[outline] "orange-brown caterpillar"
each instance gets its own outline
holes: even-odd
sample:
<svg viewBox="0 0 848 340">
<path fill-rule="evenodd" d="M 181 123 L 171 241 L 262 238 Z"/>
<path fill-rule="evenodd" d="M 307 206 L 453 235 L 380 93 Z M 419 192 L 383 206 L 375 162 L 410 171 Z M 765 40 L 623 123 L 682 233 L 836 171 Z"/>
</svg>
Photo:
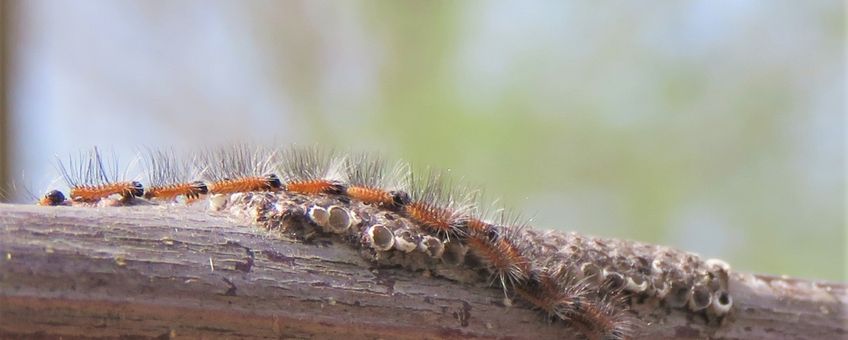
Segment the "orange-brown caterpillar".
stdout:
<svg viewBox="0 0 848 340">
<path fill-rule="evenodd" d="M 345 191 L 345 195 L 351 198 L 370 204 L 376 204 L 387 207 L 395 205 L 395 196 L 393 193 L 381 189 L 362 186 L 348 186 Z"/>
<path fill-rule="evenodd" d="M 254 176 L 231 179 L 225 179 L 217 181 L 212 181 L 207 184 L 208 192 L 214 194 L 228 194 L 248 192 L 267 191 L 273 191 L 280 190 L 283 186 L 279 178 L 274 174 L 269 174 L 264 176 Z"/>
<path fill-rule="evenodd" d="M 408 169 L 401 163 L 396 164 L 391 172 L 387 172 L 387 165 L 380 157 L 373 157 L 363 154 L 359 154 L 345 158 L 345 174 L 346 189 L 344 195 L 367 204 L 373 204 L 388 208 L 397 208 L 409 202 L 408 195 L 398 188 L 397 182 L 407 175 Z"/>
<path fill-rule="evenodd" d="M 605 284 L 594 286 L 591 280 L 583 279 L 578 279 L 568 265 L 555 258 L 537 259 L 536 267 L 530 273 L 524 284 L 515 286 L 516 294 L 536 308 L 544 312 L 549 317 L 566 321 L 591 339 L 615 340 L 629 338 L 633 332 L 633 324 L 625 313 L 623 298 L 618 291 Z"/>
<path fill-rule="evenodd" d="M 143 197 L 150 200 L 167 201 L 175 201 L 181 196 L 186 198 L 187 203 L 197 199 L 201 196 L 207 194 L 208 188 L 204 182 L 193 180 L 197 175 L 188 162 L 178 160 L 173 151 L 147 149 L 143 159 L 148 180 L 148 186 Z"/>
<path fill-rule="evenodd" d="M 208 179 L 206 184 L 209 194 L 227 194 L 262 191 L 277 191 L 283 188 L 282 182 L 278 176 L 270 171 L 277 153 L 266 148 L 253 148 L 245 144 L 239 144 L 229 148 L 223 148 L 203 151 L 196 160 L 198 168 L 202 168 L 203 177 Z"/>
<path fill-rule="evenodd" d="M 320 179 L 315 179 L 311 180 L 307 180 L 287 182 L 285 185 L 285 191 L 303 194 L 318 194 L 322 193 L 331 194 L 342 194 L 346 191 L 344 185 L 337 181 Z"/>
<path fill-rule="evenodd" d="M 120 195 L 123 201 L 128 201 L 135 197 L 141 197 L 144 193 L 144 186 L 138 181 L 117 181 L 117 164 L 107 168 L 99 151 L 96 147 L 85 156 L 81 155 L 77 160 L 69 158 L 69 167 L 65 167 L 59 159 L 58 166 L 63 177 L 70 187 L 69 194 L 71 202 L 94 203 L 113 195 Z M 107 171 L 113 172 L 108 175 Z"/>
<path fill-rule="evenodd" d="M 550 318 L 563 319 L 575 312 L 575 304 L 586 299 L 588 292 L 588 287 L 585 283 L 573 279 L 565 268 L 554 263 L 548 263 L 544 267 L 531 272 L 525 284 L 516 286 L 514 290 L 522 299 L 543 312 Z"/>
<path fill-rule="evenodd" d="M 481 260 L 481 261 L 495 277 L 503 288 L 507 289 L 525 281 L 532 265 L 521 248 L 520 240 L 513 238 L 519 232 L 521 227 L 501 227 L 489 225 L 481 232 L 470 232 L 465 240 L 470 251 Z"/>
<path fill-rule="evenodd" d="M 144 198 L 166 201 L 175 201 L 178 197 L 183 196 L 190 200 L 194 200 L 209 192 L 207 185 L 201 181 L 193 181 L 195 182 L 188 183 L 170 184 L 162 186 L 148 187 L 144 194 Z"/>
<path fill-rule="evenodd" d="M 120 195 L 123 200 L 128 200 L 134 197 L 141 197 L 144 193 L 144 189 L 142 184 L 136 181 L 120 182 L 96 185 L 81 185 L 72 187 L 69 192 L 70 199 L 75 202 L 92 203 L 96 203 L 103 199 L 113 195 Z"/>
<path fill-rule="evenodd" d="M 460 198 L 444 180 L 440 172 L 430 171 L 425 177 L 423 181 L 418 182 L 411 174 L 409 180 L 410 193 L 395 192 L 396 200 L 402 204 L 401 209 L 402 213 L 417 223 L 424 229 L 442 237 L 449 238 L 462 234 L 465 222 L 467 206 L 465 204 L 466 198 Z"/>
<path fill-rule="evenodd" d="M 331 151 L 325 152 L 317 147 L 301 148 L 292 147 L 279 150 L 281 160 L 277 165 L 277 169 L 284 177 L 285 181 L 284 190 L 295 193 L 306 194 L 344 194 L 346 190 L 344 184 L 335 177 L 339 176 L 338 171 L 339 161 L 335 159 Z"/>
<path fill-rule="evenodd" d="M 563 318 L 576 328 L 593 340 L 620 340 L 632 338 L 634 331 L 632 321 L 623 308 L 619 306 L 622 302 L 614 301 L 621 298 L 615 295 L 597 295 L 586 298 L 576 299 L 573 303 L 569 311 Z"/>
<path fill-rule="evenodd" d="M 482 234 L 486 232 L 492 225 L 478 218 L 471 217 L 467 219 L 465 224 L 468 234 Z"/>
<path fill-rule="evenodd" d="M 409 203 L 403 206 L 402 211 L 411 219 L 420 225 L 426 230 L 438 235 L 447 236 L 457 233 L 457 224 L 456 213 L 448 209 L 442 208 L 432 203 L 418 201 Z"/>
</svg>

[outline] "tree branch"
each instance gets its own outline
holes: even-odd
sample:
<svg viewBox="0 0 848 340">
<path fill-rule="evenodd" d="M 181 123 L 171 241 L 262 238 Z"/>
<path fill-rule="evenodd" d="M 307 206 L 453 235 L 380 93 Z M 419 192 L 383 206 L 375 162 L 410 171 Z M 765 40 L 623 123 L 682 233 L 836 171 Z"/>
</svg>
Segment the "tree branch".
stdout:
<svg viewBox="0 0 848 340">
<path fill-rule="evenodd" d="M 376 268 L 361 257 L 356 249 L 344 244 L 290 242 L 224 214 L 192 207 L 158 206 L 111 208 L 43 207 L 0 204 L 0 338 L 40 336 L 74 338 L 105 337 L 228 337 L 251 338 L 282 337 L 328 338 L 520 338 L 525 339 L 580 338 L 574 330 L 561 323 L 547 323 L 539 314 L 522 305 L 504 306 L 501 290 L 463 284 L 401 269 Z M 845 304 L 848 300 L 845 286 L 745 274 L 732 274 L 730 290 L 735 300 L 733 313 L 718 327 L 679 310 L 667 310 L 641 329 L 640 338 L 778 338 L 822 339 L 846 336 Z"/>
</svg>

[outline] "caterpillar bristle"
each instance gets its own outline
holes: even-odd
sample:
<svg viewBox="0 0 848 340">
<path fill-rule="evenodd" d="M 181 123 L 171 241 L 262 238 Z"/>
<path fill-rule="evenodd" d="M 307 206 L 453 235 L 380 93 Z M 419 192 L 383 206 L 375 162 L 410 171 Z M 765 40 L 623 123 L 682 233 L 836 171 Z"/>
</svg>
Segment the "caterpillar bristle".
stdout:
<svg viewBox="0 0 848 340">
<path fill-rule="evenodd" d="M 201 151 L 194 159 L 197 168 L 202 169 L 202 174 L 213 179 L 231 178 L 241 176 L 260 176 L 269 174 L 274 172 L 274 167 L 277 156 L 277 151 L 271 147 L 257 146 L 243 143 L 229 146 L 222 146 L 214 148 L 208 148 Z"/>
<path fill-rule="evenodd" d="M 486 199 L 482 190 L 473 193 L 471 197 L 472 203 L 469 216 L 465 220 L 465 231 L 469 234 L 477 234 L 486 232 L 493 225 L 490 221 L 495 219 L 499 219 L 503 220 L 505 216 L 510 215 L 505 213 L 504 209 L 500 208 L 496 205 L 497 201 L 490 201 Z"/>
</svg>

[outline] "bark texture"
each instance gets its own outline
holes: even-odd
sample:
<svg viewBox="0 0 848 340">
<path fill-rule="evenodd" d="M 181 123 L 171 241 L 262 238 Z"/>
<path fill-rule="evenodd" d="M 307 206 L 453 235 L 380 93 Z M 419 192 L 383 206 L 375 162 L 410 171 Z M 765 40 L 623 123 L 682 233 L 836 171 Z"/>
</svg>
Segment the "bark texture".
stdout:
<svg viewBox="0 0 848 340">
<path fill-rule="evenodd" d="M 253 338 L 390 338 L 397 339 L 452 338 L 578 339 L 582 336 L 562 323 L 548 323 L 536 312 L 522 305 L 505 306 L 501 290 L 463 284 L 397 268 L 376 268 L 348 245 L 319 241 L 307 243 L 285 240 L 226 214 L 189 207 L 151 206 L 112 208 L 46 207 L 0 204 L 0 338 L 206 337 Z M 639 332 L 639 338 L 796 339 L 833 339 L 846 337 L 845 305 L 848 299 L 845 285 L 736 273 L 731 276 L 730 292 L 734 299 L 733 312 L 717 326 L 684 311 L 659 307 Z"/>
</svg>

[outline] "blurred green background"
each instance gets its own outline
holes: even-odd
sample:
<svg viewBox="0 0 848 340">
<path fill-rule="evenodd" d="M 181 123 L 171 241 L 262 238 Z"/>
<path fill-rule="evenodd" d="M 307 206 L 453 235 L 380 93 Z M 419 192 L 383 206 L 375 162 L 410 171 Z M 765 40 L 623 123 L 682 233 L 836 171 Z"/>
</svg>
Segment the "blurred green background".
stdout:
<svg viewBox="0 0 848 340">
<path fill-rule="evenodd" d="M 729 261 L 738 270 L 842 281 L 846 280 L 845 13 L 843 1 L 547 1 L 89 1 L 7 1 L 6 7 L 8 126 L 10 179 L 40 192 L 57 185 L 52 158 L 94 145 L 115 147 L 129 159 L 135 145 L 197 145 L 239 139 L 309 144 L 377 151 L 424 166 L 443 168 L 532 217 L 536 226 L 662 243 Z"/>
</svg>

